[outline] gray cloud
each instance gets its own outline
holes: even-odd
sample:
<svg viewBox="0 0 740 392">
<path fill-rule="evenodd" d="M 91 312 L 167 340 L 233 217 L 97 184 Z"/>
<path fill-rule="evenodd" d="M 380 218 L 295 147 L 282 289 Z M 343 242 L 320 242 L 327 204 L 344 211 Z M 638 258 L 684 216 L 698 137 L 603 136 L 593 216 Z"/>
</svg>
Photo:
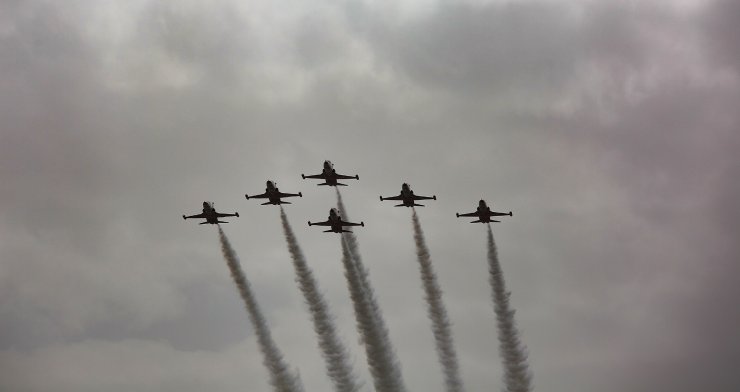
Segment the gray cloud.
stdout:
<svg viewBox="0 0 740 392">
<path fill-rule="evenodd" d="M 433 344 L 418 293 L 414 252 L 407 211 L 381 205 L 376 199 L 409 181 L 418 193 L 436 193 L 439 200 L 420 211 L 453 327 L 464 381 L 471 391 L 500 386 L 493 317 L 485 274 L 485 232 L 453 219 L 452 212 L 467 210 L 481 197 L 515 216 L 494 229 L 523 340 L 529 350 L 535 388 L 557 391 L 736 390 L 740 382 L 731 367 L 737 360 L 737 236 L 738 63 L 733 1 L 720 1 L 685 9 L 673 4 L 619 6 L 606 2 L 429 5 L 290 4 L 217 2 L 103 4 L 80 0 L 59 5 L 45 2 L 3 2 L 0 13 L 0 295 L 0 390 L 268 390 L 247 320 L 228 319 L 241 309 L 221 260 L 215 231 L 182 223 L 180 214 L 196 211 L 204 199 L 243 216 L 229 224 L 229 234 L 287 360 L 300 368 L 307 391 L 329 388 L 282 241 L 277 211 L 247 203 L 242 194 L 262 189 L 265 179 L 275 179 L 285 191 L 303 191 L 304 198 L 287 209 L 293 221 L 324 218 L 334 199 L 329 191 L 301 181 L 297 174 L 317 172 L 323 159 L 333 159 L 338 170 L 362 177 L 343 194 L 354 219 L 364 220 L 363 254 L 410 390 L 442 391 L 444 387 L 427 371 L 436 367 Z M 296 233 L 335 312 L 341 336 L 360 357 L 335 238 L 296 227 Z"/>
<path fill-rule="evenodd" d="M 732 67 L 737 71 L 740 64 L 740 52 L 735 44 L 740 36 L 740 30 L 737 23 L 740 12 L 740 6 L 735 2 L 727 0 L 718 0 L 708 7 L 704 16 L 703 25 L 706 35 L 707 43 L 713 51 L 711 54 L 728 65 Z"/>
</svg>

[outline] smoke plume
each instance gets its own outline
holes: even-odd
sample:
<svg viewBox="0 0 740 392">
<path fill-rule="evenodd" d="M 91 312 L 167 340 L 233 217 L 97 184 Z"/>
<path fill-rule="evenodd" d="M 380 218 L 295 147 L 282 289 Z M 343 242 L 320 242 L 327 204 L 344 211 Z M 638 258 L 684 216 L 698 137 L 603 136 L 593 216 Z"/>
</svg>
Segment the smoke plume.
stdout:
<svg viewBox="0 0 740 392">
<path fill-rule="evenodd" d="M 422 283 L 424 290 L 428 316 L 432 323 L 432 329 L 435 339 L 437 355 L 444 373 L 446 391 L 463 392 L 463 385 L 460 375 L 456 353 L 451 332 L 451 327 L 445 306 L 442 300 L 442 291 L 438 284 L 424 236 L 416 211 L 414 210 L 412 215 L 415 241 Z"/>
<path fill-rule="evenodd" d="M 235 283 L 244 302 L 250 320 L 257 336 L 260 349 L 263 355 L 263 362 L 270 374 L 270 383 L 276 392 L 303 392 L 303 387 L 299 377 L 289 370 L 283 359 L 282 355 L 272 339 L 268 326 L 251 291 L 250 285 L 240 266 L 238 258 L 221 227 L 219 225 L 219 235 L 223 254 Z"/>
<path fill-rule="evenodd" d="M 339 338 L 330 312 L 311 270 L 308 265 L 283 209 L 281 207 L 281 217 L 284 233 L 293 262 L 297 280 L 300 289 L 308 306 L 323 357 L 326 363 L 327 371 L 336 391 L 341 392 L 351 392 L 358 391 L 360 387 L 349 363 L 347 351 Z"/>
<path fill-rule="evenodd" d="M 356 236 L 352 233 L 343 234 L 343 238 L 347 241 L 347 245 L 351 254 L 350 261 L 353 261 L 357 272 L 359 275 L 359 283 L 363 290 L 366 290 L 365 286 L 369 279 L 367 270 L 364 268 L 359 251 L 359 245 Z M 339 213 L 343 220 L 349 220 L 349 217 L 346 211 L 341 194 L 338 188 L 336 188 L 336 193 Z M 373 300 L 374 303 L 374 294 L 372 294 Z"/>
<path fill-rule="evenodd" d="M 506 392 L 531 392 L 531 377 L 528 367 L 526 351 L 519 339 L 514 317 L 515 311 L 510 307 L 509 300 L 510 292 L 506 291 L 505 283 L 498 259 L 497 251 L 491 228 L 489 223 L 488 228 L 488 258 L 490 274 L 490 283 L 492 287 L 492 295 L 499 333 L 499 351 L 502 358 L 504 369 L 504 383 Z"/>
<path fill-rule="evenodd" d="M 404 385 L 400 367 L 391 343 L 388 331 L 368 278 L 368 274 L 361 261 L 358 251 L 358 245 L 356 237 L 351 233 L 342 234 L 341 242 L 343 255 L 342 260 L 355 313 L 358 331 L 365 347 L 368 364 L 374 383 L 376 392 L 402 392 L 406 390 Z M 348 219 L 339 191 L 337 190 L 338 206 L 342 219 Z"/>
</svg>

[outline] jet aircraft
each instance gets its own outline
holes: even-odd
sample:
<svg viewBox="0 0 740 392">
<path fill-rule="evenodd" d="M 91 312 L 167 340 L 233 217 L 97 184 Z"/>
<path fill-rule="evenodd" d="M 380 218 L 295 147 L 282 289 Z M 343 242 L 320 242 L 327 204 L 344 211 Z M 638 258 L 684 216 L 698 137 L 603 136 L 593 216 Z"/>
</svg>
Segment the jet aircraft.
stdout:
<svg viewBox="0 0 740 392">
<path fill-rule="evenodd" d="M 479 219 L 469 223 L 480 223 L 501 222 L 497 220 L 492 220 L 491 217 L 496 216 L 513 216 L 511 211 L 507 213 L 497 212 L 492 212 L 490 208 L 484 200 L 480 200 L 476 211 L 474 212 L 461 214 L 456 212 L 456 217 L 476 217 Z"/>
<path fill-rule="evenodd" d="M 196 219 L 206 219 L 206 221 L 198 224 L 210 224 L 227 223 L 229 222 L 217 220 L 220 218 L 234 216 L 239 217 L 238 211 L 233 214 L 223 213 L 218 213 L 215 209 L 213 203 L 205 202 L 204 200 L 203 204 L 202 213 L 194 215 L 188 216 L 183 215 L 183 219 L 195 218 Z"/>
<path fill-rule="evenodd" d="M 250 198 L 263 199 L 268 199 L 268 201 L 260 205 L 266 205 L 271 204 L 275 205 L 286 204 L 291 204 L 290 202 L 286 202 L 281 200 L 282 198 L 291 197 L 296 197 L 294 196 L 302 197 L 302 193 L 300 192 L 296 194 L 286 193 L 280 192 L 275 183 L 271 181 L 267 181 L 266 184 L 267 187 L 265 193 L 257 195 L 250 196 L 246 193 L 245 196 L 248 201 Z"/>
<path fill-rule="evenodd" d="M 430 197 L 424 196 L 418 196 L 414 194 L 410 187 L 407 183 L 403 183 L 402 186 L 401 193 L 397 196 L 390 197 L 386 197 L 380 196 L 380 201 L 389 200 L 398 200 L 403 202 L 394 207 L 399 207 L 403 206 L 407 207 L 424 206 L 420 204 L 416 204 L 415 201 L 422 200 L 429 200 L 431 199 L 436 200 L 436 195 Z"/>
<path fill-rule="evenodd" d="M 330 226 L 330 230 L 326 230 L 323 232 L 332 232 L 336 233 L 349 232 L 351 233 L 351 231 L 342 229 L 345 226 L 364 226 L 364 222 L 356 223 L 349 222 L 343 221 L 341 217 L 335 208 L 331 208 L 330 211 L 329 217 L 327 221 L 313 223 L 309 221 L 308 224 L 310 226 L 316 225 L 321 226 Z"/>
<path fill-rule="evenodd" d="M 339 174 L 335 172 L 337 171 L 333 168 L 333 164 L 329 160 L 325 160 L 323 166 L 322 173 L 314 175 L 307 175 L 301 174 L 303 179 L 321 179 L 326 182 L 317 184 L 319 186 L 323 185 L 332 186 L 347 186 L 347 184 L 340 183 L 336 180 L 351 179 L 355 179 L 359 180 L 359 176 L 357 175 L 352 176 Z"/>
</svg>

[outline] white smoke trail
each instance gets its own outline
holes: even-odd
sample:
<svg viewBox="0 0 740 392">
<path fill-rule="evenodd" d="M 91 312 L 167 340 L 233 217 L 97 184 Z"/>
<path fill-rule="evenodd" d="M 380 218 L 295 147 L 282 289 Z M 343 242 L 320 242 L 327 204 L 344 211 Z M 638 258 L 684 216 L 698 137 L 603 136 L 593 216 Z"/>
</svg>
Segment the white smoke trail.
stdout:
<svg viewBox="0 0 740 392">
<path fill-rule="evenodd" d="M 319 345 L 326 363 L 327 371 L 336 391 L 341 392 L 353 392 L 358 391 L 360 387 L 349 363 L 347 351 L 339 338 L 330 312 L 311 270 L 308 265 L 285 213 L 281 207 L 281 217 L 284 233 L 293 262 L 299 287 L 309 308 L 315 331 L 318 337 Z"/>
<path fill-rule="evenodd" d="M 510 308 L 509 300 L 510 292 L 506 291 L 505 283 L 499 261 L 491 227 L 489 223 L 488 228 L 488 257 L 490 277 L 490 283 L 492 287 L 492 295 L 499 333 L 499 351 L 503 361 L 505 392 L 531 392 L 531 377 L 528 367 L 526 350 L 520 342 L 519 335 L 514 318 L 515 310 Z"/>
<path fill-rule="evenodd" d="M 343 234 L 341 243 L 343 254 L 342 260 L 355 313 L 358 331 L 365 347 L 368 364 L 374 383 L 377 392 L 402 392 L 406 390 L 403 381 L 400 364 L 397 359 L 380 309 L 375 298 L 374 292 L 369 282 L 367 270 L 363 266 L 359 255 L 357 239 L 352 233 Z M 338 206 L 342 219 L 348 219 L 339 191 L 337 190 Z"/>
<path fill-rule="evenodd" d="M 356 270 L 359 275 L 359 282 L 363 290 L 365 290 L 365 282 L 369 281 L 368 271 L 367 270 L 362 262 L 359 250 L 359 245 L 356 236 L 352 233 L 342 234 L 347 243 L 351 254 L 350 260 L 354 262 Z M 349 217 L 346 211 L 341 194 L 338 188 L 336 188 L 336 193 L 339 213 L 343 220 L 349 220 Z"/>
<path fill-rule="evenodd" d="M 414 210 L 412 215 L 415 241 L 422 283 L 428 308 L 428 316 L 432 323 L 432 328 L 435 340 L 438 358 L 444 373 L 446 387 L 447 391 L 459 392 L 464 390 L 461 378 L 449 320 L 445 306 L 442 300 L 442 291 L 438 284 L 424 236 L 416 211 Z"/>
<path fill-rule="evenodd" d="M 272 339 L 270 331 L 253 294 L 249 283 L 240 266 L 239 261 L 224 232 L 219 225 L 219 234 L 222 252 L 226 260 L 233 279 L 244 302 L 250 320 L 257 336 L 260 349 L 263 355 L 263 363 L 267 368 L 270 374 L 270 383 L 276 392 L 303 392 L 303 387 L 299 377 L 289 370 L 283 359 L 282 355 Z"/>
<path fill-rule="evenodd" d="M 388 331 L 382 319 L 382 315 L 378 314 L 377 305 L 373 306 L 374 299 L 370 298 L 362 283 L 359 271 L 354 263 L 346 235 L 342 236 L 343 263 L 357 322 L 357 328 L 365 347 L 368 364 L 374 382 L 375 390 L 379 392 L 400 392 L 405 391 L 399 365 L 397 361 L 388 335 Z"/>
</svg>

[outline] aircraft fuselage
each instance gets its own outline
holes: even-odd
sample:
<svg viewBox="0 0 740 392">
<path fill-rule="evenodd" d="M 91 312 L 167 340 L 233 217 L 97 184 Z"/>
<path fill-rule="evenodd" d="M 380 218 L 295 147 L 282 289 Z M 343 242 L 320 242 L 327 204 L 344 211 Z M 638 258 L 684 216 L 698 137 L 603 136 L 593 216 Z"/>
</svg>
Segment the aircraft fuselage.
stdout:
<svg viewBox="0 0 740 392">
<path fill-rule="evenodd" d="M 396 207 L 405 207 L 424 206 L 416 203 L 416 201 L 423 200 L 436 200 L 436 196 L 418 196 L 414 194 L 410 187 L 407 183 L 403 183 L 401 191 L 398 196 L 389 197 L 385 197 L 381 196 L 380 199 L 381 201 L 388 200 L 394 200 L 401 201 L 401 204 L 396 205 Z"/>
<path fill-rule="evenodd" d="M 218 213 L 210 202 L 203 202 L 202 213 L 197 215 L 187 216 L 183 215 L 183 219 L 205 219 L 205 221 L 199 224 L 210 224 L 229 223 L 225 221 L 220 221 L 219 218 L 224 217 L 234 216 L 238 217 L 239 216 L 238 212 L 231 214 Z"/>
<path fill-rule="evenodd" d="M 474 217 L 479 218 L 471 223 L 485 223 L 498 222 L 500 221 L 491 219 L 492 217 L 497 216 L 513 216 L 511 211 L 507 213 L 491 211 L 490 207 L 486 203 L 484 200 L 480 200 L 479 204 L 475 212 L 462 214 L 456 213 L 456 217 Z"/>
<path fill-rule="evenodd" d="M 328 219 L 326 221 L 313 223 L 309 221 L 308 224 L 310 226 L 316 225 L 321 226 L 328 226 L 330 230 L 325 230 L 325 232 L 335 232 L 333 233 L 352 232 L 344 229 L 344 226 L 364 226 L 364 222 L 356 223 L 348 222 L 342 220 L 338 212 L 334 207 L 330 211 Z"/>
<path fill-rule="evenodd" d="M 347 175 L 338 174 L 334 168 L 332 163 L 328 160 L 324 161 L 322 170 L 320 174 L 314 175 L 308 175 L 303 174 L 301 175 L 303 179 L 319 179 L 325 181 L 316 185 L 325 186 L 345 186 L 348 184 L 339 183 L 338 180 L 349 179 L 353 179 L 360 180 L 358 175 L 351 176 Z"/>
</svg>

